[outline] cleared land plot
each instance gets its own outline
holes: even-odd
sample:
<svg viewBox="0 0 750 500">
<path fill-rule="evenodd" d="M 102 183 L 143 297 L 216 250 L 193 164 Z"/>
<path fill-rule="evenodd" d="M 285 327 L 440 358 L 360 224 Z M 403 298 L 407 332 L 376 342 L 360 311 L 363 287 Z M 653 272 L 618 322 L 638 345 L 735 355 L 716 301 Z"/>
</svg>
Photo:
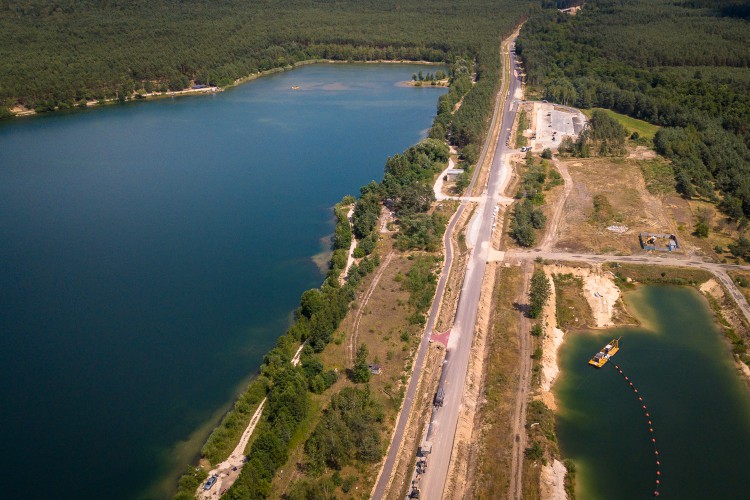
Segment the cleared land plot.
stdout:
<svg viewBox="0 0 750 500">
<path fill-rule="evenodd" d="M 642 231 L 655 232 L 674 232 L 675 228 L 658 197 L 648 193 L 640 167 L 637 161 L 609 158 L 563 159 L 573 180 L 573 188 L 565 204 L 559 227 L 559 235 L 556 248 L 576 252 L 629 254 L 642 251 L 638 239 L 638 233 Z M 624 226 L 629 229 L 623 233 L 607 230 L 611 226 Z"/>
<path fill-rule="evenodd" d="M 536 133 L 536 139 L 532 142 L 534 151 L 541 151 L 546 148 L 556 151 L 563 137 L 568 136 L 575 138 L 583 128 L 585 124 L 585 116 L 581 113 L 575 113 L 566 108 L 562 108 L 549 103 L 535 103 L 534 107 L 535 111 L 534 125 Z"/>
</svg>

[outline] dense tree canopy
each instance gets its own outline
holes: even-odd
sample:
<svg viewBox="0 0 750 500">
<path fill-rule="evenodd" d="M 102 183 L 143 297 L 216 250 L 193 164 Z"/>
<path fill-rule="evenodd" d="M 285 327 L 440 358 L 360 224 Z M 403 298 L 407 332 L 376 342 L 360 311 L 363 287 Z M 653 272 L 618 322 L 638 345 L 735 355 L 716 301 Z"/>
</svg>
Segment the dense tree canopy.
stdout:
<svg viewBox="0 0 750 500">
<path fill-rule="evenodd" d="M 526 68 L 528 83 L 541 88 L 546 99 L 583 108 L 604 107 L 663 126 L 654 140 L 657 151 L 673 160 L 677 188 L 686 196 L 700 195 L 714 199 L 716 188 L 724 194 L 723 208 L 731 217 L 750 217 L 750 36 L 747 3 L 734 0 L 689 0 L 677 2 L 670 0 L 589 0 L 575 17 L 553 10 L 541 10 L 532 15 L 522 32 L 516 48 Z"/>
<path fill-rule="evenodd" d="M 488 40 L 496 44 L 501 34 L 506 33 L 528 7 L 529 0 L 459 0 L 381 2 L 374 0 L 253 0 L 147 0 L 0 0 L 0 103 L 9 106 L 17 102 L 41 110 L 71 106 L 88 99 L 111 98 L 137 90 L 182 89 L 191 82 L 225 85 L 251 74 L 308 59 L 367 60 L 401 59 L 451 62 L 458 57 L 476 58 Z"/>
</svg>

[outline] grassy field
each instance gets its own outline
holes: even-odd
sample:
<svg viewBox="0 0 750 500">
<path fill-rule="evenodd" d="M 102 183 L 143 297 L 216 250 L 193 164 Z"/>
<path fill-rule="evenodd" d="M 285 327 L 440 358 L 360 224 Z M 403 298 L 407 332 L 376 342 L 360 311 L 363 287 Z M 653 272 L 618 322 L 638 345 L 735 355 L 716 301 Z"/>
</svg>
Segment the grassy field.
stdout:
<svg viewBox="0 0 750 500">
<path fill-rule="evenodd" d="M 571 274 L 554 274 L 553 278 L 555 286 L 556 296 L 556 314 L 558 327 L 566 330 L 578 328 L 593 324 L 593 317 L 590 306 L 583 294 L 583 283 L 582 279 Z"/>
<path fill-rule="evenodd" d="M 699 269 L 666 267 L 634 264 L 628 264 L 612 263 L 605 266 L 617 276 L 616 283 L 620 287 L 627 286 L 627 277 L 633 281 L 645 284 L 660 284 L 693 285 L 703 283 L 712 277 L 710 272 Z"/>
<path fill-rule="evenodd" d="M 650 123 L 627 116 L 607 109 L 599 108 L 593 108 L 589 110 L 583 110 L 584 113 L 589 119 L 594 110 L 599 110 L 614 118 L 626 128 L 631 135 L 634 132 L 638 132 L 639 136 L 646 139 L 653 140 L 655 134 L 659 127 Z"/>
<path fill-rule="evenodd" d="M 479 441 L 478 466 L 473 493 L 475 498 L 502 498 L 507 497 L 510 481 L 512 439 L 511 422 L 518 369 L 519 346 L 518 341 L 518 314 L 513 303 L 521 289 L 523 276 L 520 268 L 498 268 L 494 293 L 494 311 L 487 341 L 489 344 L 483 397 L 486 402 L 480 409 L 480 416 L 483 426 Z"/>
</svg>

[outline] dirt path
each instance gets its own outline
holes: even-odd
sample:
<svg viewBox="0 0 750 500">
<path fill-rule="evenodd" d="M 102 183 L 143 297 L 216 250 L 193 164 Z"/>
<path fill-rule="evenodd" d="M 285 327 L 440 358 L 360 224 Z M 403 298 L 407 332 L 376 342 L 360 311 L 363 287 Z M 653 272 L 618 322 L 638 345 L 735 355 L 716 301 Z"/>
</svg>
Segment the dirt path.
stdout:
<svg viewBox="0 0 750 500">
<path fill-rule="evenodd" d="M 345 268 L 340 275 L 339 278 L 340 283 L 343 285 L 345 281 L 351 266 L 355 263 L 354 252 L 357 246 L 357 241 L 353 234 L 352 235 L 350 246 L 348 252 L 347 259 L 347 263 Z M 355 206 L 353 204 L 349 210 L 347 214 L 347 218 L 351 227 L 352 224 L 352 220 Z"/>
<path fill-rule="evenodd" d="M 389 263 L 391 262 L 394 252 L 392 249 L 382 262 L 370 285 L 364 295 L 362 301 L 357 310 L 353 324 L 352 333 L 347 350 L 350 364 L 354 364 L 354 359 L 357 343 L 358 332 L 363 312 L 378 283 Z"/>
<path fill-rule="evenodd" d="M 243 433 L 237 445 L 228 458 L 215 467 L 209 473 L 209 477 L 213 476 L 217 476 L 217 480 L 213 487 L 207 491 L 203 489 L 203 482 L 199 487 L 196 493 L 196 497 L 200 500 L 207 500 L 219 498 L 221 494 L 232 486 L 238 477 L 244 463 L 245 455 L 244 453 L 250 438 L 256 427 L 261 417 L 267 398 L 264 398 L 259 405 L 252 417 L 248 426 Z"/>
<path fill-rule="evenodd" d="M 556 241 L 559 230 L 559 225 L 565 204 L 573 188 L 573 182 L 567 167 L 564 163 L 554 159 L 553 163 L 560 173 L 564 181 L 564 190 L 562 195 L 558 201 L 546 230 L 544 238 L 540 246 L 542 250 L 546 251 L 552 248 Z"/>
<path fill-rule="evenodd" d="M 519 311 L 519 333 L 520 349 L 519 358 L 520 370 L 514 410 L 512 420 L 513 440 L 509 496 L 510 500 L 520 500 L 522 496 L 522 480 L 524 453 L 526 446 L 526 436 L 525 427 L 527 403 L 530 389 L 531 375 L 531 341 L 529 337 L 530 326 L 529 321 L 523 313 Z M 523 264 L 524 276 L 524 285 L 522 293 L 517 302 L 521 304 L 526 303 L 529 291 L 531 275 L 533 271 L 533 264 L 527 262 Z"/>
</svg>

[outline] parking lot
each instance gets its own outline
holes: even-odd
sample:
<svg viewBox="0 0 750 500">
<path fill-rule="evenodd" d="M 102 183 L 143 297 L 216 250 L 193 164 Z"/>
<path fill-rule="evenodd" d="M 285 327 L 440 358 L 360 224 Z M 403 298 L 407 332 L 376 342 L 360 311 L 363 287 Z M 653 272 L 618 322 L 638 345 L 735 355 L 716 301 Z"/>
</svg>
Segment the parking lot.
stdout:
<svg viewBox="0 0 750 500">
<path fill-rule="evenodd" d="M 585 116 L 579 111 L 569 108 L 562 107 L 549 103 L 534 103 L 534 112 L 533 129 L 536 135 L 530 142 L 535 152 L 539 152 L 546 148 L 557 150 L 561 141 L 564 136 L 569 136 L 575 139 L 585 126 L 586 120 Z"/>
</svg>

